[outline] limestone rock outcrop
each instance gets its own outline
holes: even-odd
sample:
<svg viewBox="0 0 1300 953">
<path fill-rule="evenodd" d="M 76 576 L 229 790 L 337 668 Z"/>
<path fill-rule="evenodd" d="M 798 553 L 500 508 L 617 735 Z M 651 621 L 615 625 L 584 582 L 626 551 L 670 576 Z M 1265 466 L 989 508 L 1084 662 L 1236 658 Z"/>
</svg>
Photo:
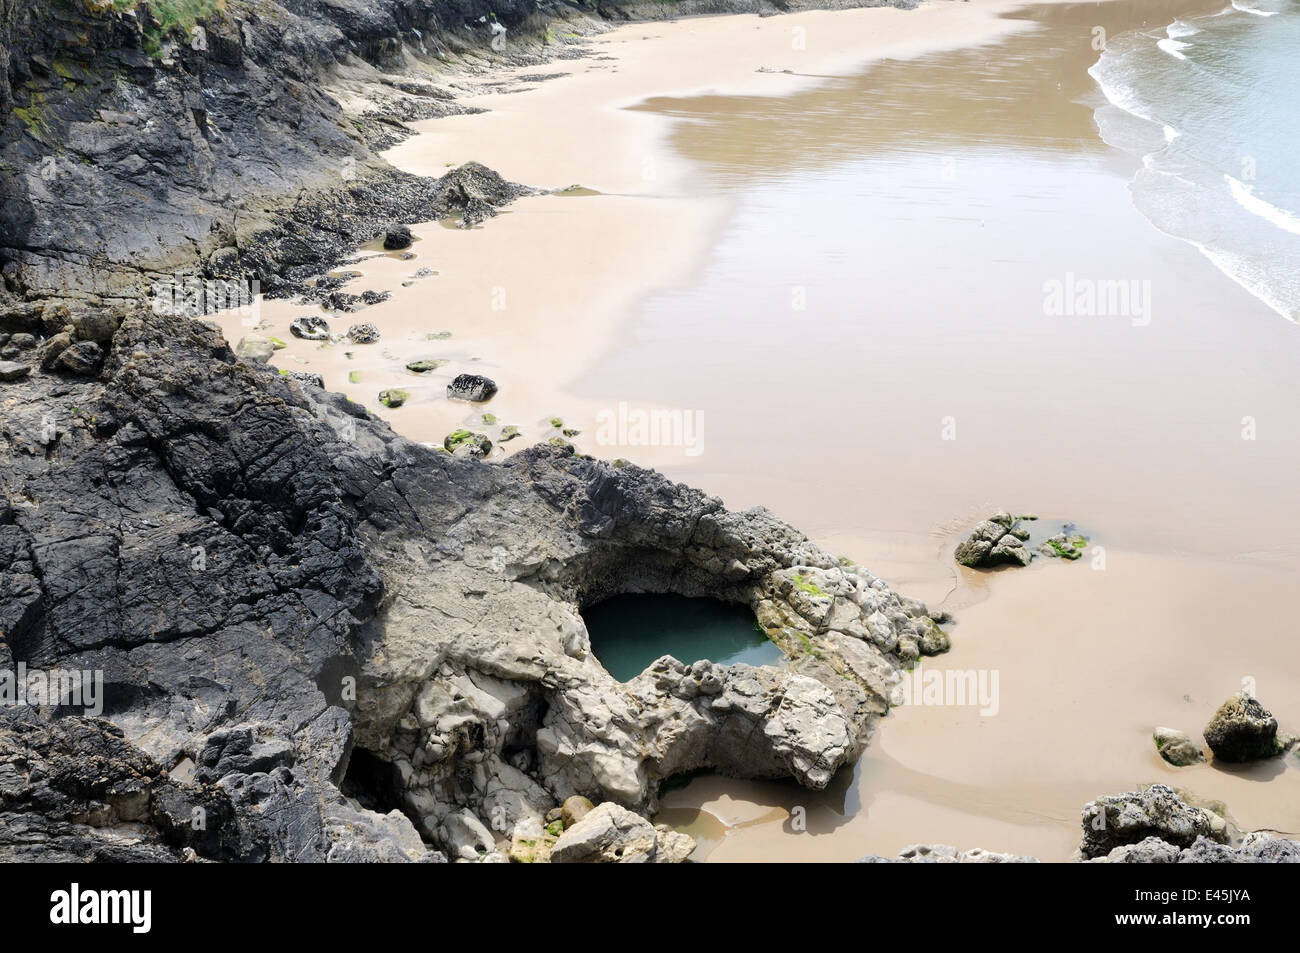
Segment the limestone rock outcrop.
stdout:
<svg viewBox="0 0 1300 953">
<path fill-rule="evenodd" d="M 1205 808 L 1189 805 L 1174 790 L 1163 784 L 1154 784 L 1144 790 L 1100 797 L 1085 806 L 1082 816 L 1083 835 L 1080 850 L 1085 859 L 1090 859 L 1106 855 L 1118 847 L 1139 843 L 1150 836 L 1179 848 L 1189 847 L 1200 837 L 1222 844 L 1228 838 L 1228 827 L 1224 818 Z"/>
<path fill-rule="evenodd" d="M 962 565 L 974 568 L 982 568 L 1007 565 L 1028 566 L 1034 555 L 1025 545 L 1030 536 L 1029 531 L 1021 526 L 1022 520 L 1033 517 L 1018 517 L 1006 512 L 1000 512 L 977 524 L 967 539 L 957 546 L 953 557 Z"/>
<path fill-rule="evenodd" d="M 550 852 L 550 862 L 555 863 L 607 862 L 623 863 L 680 863 L 687 859 L 695 847 L 695 841 L 687 835 L 672 831 L 662 825 L 656 826 L 638 815 L 611 802 L 607 802 L 594 809 L 561 835 Z"/>
<path fill-rule="evenodd" d="M 822 787 L 866 745 L 908 660 L 947 648 L 947 637 L 918 601 L 905 599 L 863 568 L 844 565 L 764 510 L 729 513 L 718 500 L 635 466 L 615 466 L 545 445 L 496 465 L 456 458 L 403 439 L 355 403 L 235 355 L 211 324 L 142 309 L 122 316 L 98 375 L 86 378 L 55 368 L 1 384 L 0 559 L 0 665 L 103 673 L 103 720 L 120 732 L 108 777 L 147 762 L 225 806 L 224 841 L 174 844 L 148 813 L 139 842 L 148 855 L 299 859 L 504 860 L 521 822 L 531 831 L 575 794 L 645 814 L 654 810 L 661 781 L 698 768 Z M 709 596 L 749 606 L 786 657 L 779 668 L 661 660 L 624 685 L 593 657 L 581 609 L 624 591 Z M 30 856 L 95 853 L 88 832 L 57 827 L 109 815 L 93 806 L 25 821 L 52 835 L 23 841 Z M 33 757 L 31 736 L 0 709 L 0 733 L 10 740 L 0 771 Z M 29 797 L 10 813 L 40 811 Z"/>
</svg>

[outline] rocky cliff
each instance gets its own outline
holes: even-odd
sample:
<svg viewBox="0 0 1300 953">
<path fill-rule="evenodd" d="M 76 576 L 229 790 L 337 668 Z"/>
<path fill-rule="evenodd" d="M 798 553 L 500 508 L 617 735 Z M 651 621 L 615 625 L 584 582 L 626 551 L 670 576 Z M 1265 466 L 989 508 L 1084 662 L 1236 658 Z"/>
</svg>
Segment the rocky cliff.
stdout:
<svg viewBox="0 0 1300 953">
<path fill-rule="evenodd" d="M 386 220 L 419 221 L 411 196 L 420 181 L 392 170 L 374 151 L 408 134 L 402 121 L 464 111 L 455 98 L 498 64 L 528 64 L 581 55 L 585 38 L 611 19 L 729 10 L 776 11 L 770 0 L 710 0 L 580 5 L 548 0 L 151 0 L 0 0 L 0 269 L 8 310 L 30 300 L 56 299 L 101 304 L 139 299 L 159 276 L 181 271 L 258 281 L 272 295 L 297 273 L 312 273 L 340 258 L 354 239 L 369 240 Z M 862 5 L 851 0 L 818 0 L 813 6 Z"/>
</svg>

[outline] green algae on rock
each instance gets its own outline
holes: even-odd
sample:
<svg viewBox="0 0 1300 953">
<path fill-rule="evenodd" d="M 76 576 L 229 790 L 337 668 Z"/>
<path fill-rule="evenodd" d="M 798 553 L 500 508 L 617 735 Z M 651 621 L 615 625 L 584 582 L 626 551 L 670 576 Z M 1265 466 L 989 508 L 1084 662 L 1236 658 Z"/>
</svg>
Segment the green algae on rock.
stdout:
<svg viewBox="0 0 1300 953">
<path fill-rule="evenodd" d="M 436 370 L 449 362 L 435 359 L 418 359 L 408 362 L 405 366 L 406 370 L 418 374 L 426 374 Z"/>
<path fill-rule="evenodd" d="M 457 429 L 445 437 L 443 446 L 449 452 L 458 456 L 482 457 L 491 452 L 493 445 L 490 439 L 484 435 L 463 429 Z"/>
<path fill-rule="evenodd" d="M 1153 733 L 1153 738 L 1157 751 L 1166 762 L 1177 767 L 1181 767 L 1205 761 L 1204 754 L 1185 732 L 1165 727 L 1156 727 Z"/>
</svg>

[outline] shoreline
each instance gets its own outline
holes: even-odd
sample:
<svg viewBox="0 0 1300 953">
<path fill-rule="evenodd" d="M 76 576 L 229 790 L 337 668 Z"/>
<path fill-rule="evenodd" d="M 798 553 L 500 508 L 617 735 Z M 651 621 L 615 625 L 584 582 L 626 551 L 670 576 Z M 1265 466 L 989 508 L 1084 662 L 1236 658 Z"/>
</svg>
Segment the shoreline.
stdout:
<svg viewBox="0 0 1300 953">
<path fill-rule="evenodd" d="M 391 290 L 393 298 L 352 315 L 321 312 L 337 335 L 353 323 L 371 321 L 396 333 L 370 349 L 299 341 L 288 335 L 288 322 L 305 311 L 291 299 L 267 299 L 261 303 L 263 330 L 288 344 L 271 363 L 324 375 L 327 387 L 369 408 L 411 439 L 437 444 L 451 430 L 477 424 L 479 414 L 441 400 L 441 390 L 456 372 L 499 374 L 502 391 L 484 410 L 522 431 L 524 438 L 498 448 L 511 452 L 556 434 L 544 425 L 550 417 L 577 418 L 589 438 L 605 401 L 581 398 L 570 385 L 625 337 L 624 317 L 655 291 L 696 277 L 735 205 L 697 188 L 699 172 L 667 145 L 677 122 L 632 108 L 650 99 L 710 93 L 786 96 L 816 88 L 837 73 L 851 74 L 872 63 L 989 43 L 1033 25 L 1002 17 L 1024 5 L 1020 0 L 979 0 L 959 6 L 935 3 L 908 10 L 880 7 L 806 11 L 774 17 L 734 14 L 626 24 L 590 40 L 590 56 L 548 64 L 547 74 L 561 74 L 535 86 L 457 99 L 462 106 L 489 111 L 413 122 L 417 133 L 382 154 L 400 172 L 435 177 L 470 159 L 530 188 L 559 189 L 575 183 L 602 193 L 591 199 L 540 195 L 518 199 L 484 227 L 452 232 L 434 221 L 412 226 L 415 260 L 379 255 L 337 269 L 361 273 L 345 290 Z M 426 379 L 411 377 L 399 365 L 434 352 L 449 364 Z M 375 394 L 389 388 L 404 388 L 415 397 L 396 412 L 377 405 Z M 680 454 L 639 447 L 636 462 L 654 468 L 679 462 Z M 571 110 L 566 100 L 594 104 L 565 85 L 578 81 L 595 90 L 594 112 Z M 217 318 L 232 344 L 250 330 L 232 316 Z M 728 42 L 728 57 L 712 60 L 696 54 L 701 45 Z M 459 321 L 427 317 L 423 301 L 430 295 Z M 426 332 L 452 331 L 449 344 L 431 349 L 419 341 Z M 601 248 L 603 259 L 575 261 L 565 248 Z M 630 77 L 613 81 L 605 58 L 615 52 Z M 656 41 L 676 43 L 666 63 L 646 52 Z M 547 380 L 511 372 L 532 366 L 543 355 Z M 738 63 L 733 59 L 738 24 L 751 24 Z M 558 144 L 555 149 L 538 148 L 521 162 L 518 142 Z M 801 64 L 811 76 L 757 71 Z M 491 328 L 521 311 L 525 317 L 505 333 Z M 502 81 L 535 72 L 536 66 L 502 70 Z M 485 276 L 484 261 L 500 262 L 498 274 Z M 805 50 L 787 50 L 800 29 Z M 563 115 L 571 115 L 571 129 L 553 125 Z M 414 277 L 422 266 L 437 272 L 428 279 Z M 579 439 L 579 449 L 602 452 Z"/>
</svg>

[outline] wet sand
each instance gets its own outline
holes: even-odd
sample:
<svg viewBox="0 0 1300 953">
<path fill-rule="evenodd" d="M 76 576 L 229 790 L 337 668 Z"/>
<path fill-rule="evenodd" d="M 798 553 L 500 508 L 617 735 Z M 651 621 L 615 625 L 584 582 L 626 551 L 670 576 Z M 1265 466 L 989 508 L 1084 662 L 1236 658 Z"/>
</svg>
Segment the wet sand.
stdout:
<svg viewBox="0 0 1300 953">
<path fill-rule="evenodd" d="M 1103 103 L 1088 75 L 1093 27 L 1161 29 L 1178 14 L 1215 8 L 1202 2 L 1035 5 L 1008 19 L 1009 4 L 975 3 L 627 26 L 596 42 L 604 58 L 557 65 L 567 75 L 525 91 L 476 99 L 492 113 L 434 121 L 389 155 L 398 166 L 428 173 L 474 158 L 530 186 L 586 185 L 600 196 L 526 198 L 478 230 L 417 227 L 416 260 L 372 259 L 348 290 L 397 287 L 393 300 L 332 322 L 374 321 L 385 334 L 380 345 L 320 347 L 288 339 L 287 320 L 305 309 L 268 301 L 263 315 L 288 343 L 278 366 L 310 368 L 417 440 L 435 440 L 486 411 L 524 431 L 512 450 L 553 434 L 546 419 L 562 416 L 581 450 L 656 466 L 739 507 L 761 504 L 910 593 L 956 614 L 951 653 L 924 666 L 998 672 L 999 712 L 907 706 L 891 712 L 859 765 L 824 792 L 703 777 L 665 795 L 665 819 L 702 836 L 698 857 L 713 860 L 846 860 L 930 841 L 1066 859 L 1078 841 L 1078 812 L 1089 799 L 1159 780 L 1223 802 L 1240 825 L 1300 832 L 1296 758 L 1245 769 L 1164 766 L 1149 739 L 1156 724 L 1198 733 L 1216 707 L 1247 677 L 1286 727 L 1300 728 L 1295 640 L 1297 543 L 1285 528 L 1300 524 L 1292 477 L 1300 468 L 1297 332 L 1185 245 L 1154 230 L 1132 205 L 1126 186 L 1138 164 L 1099 141 L 1092 110 Z M 957 569 L 950 554 L 960 531 L 1000 507 L 1077 521 L 1106 557 L 989 575 Z M 1045 314 L 1045 283 L 1070 276 L 1149 282 L 1147 313 L 1082 317 Z M 597 416 L 622 406 L 700 415 L 704 431 L 694 456 L 678 441 L 636 447 L 598 440 Z M 445 401 L 442 388 L 460 370 L 492 375 L 502 392 L 481 409 Z M 405 386 L 414 398 L 396 412 L 376 407 L 376 393 Z M 451 362 L 425 379 L 401 370 L 415 356 Z M 403 289 L 398 282 L 421 266 L 438 272 Z M 808 831 L 794 830 L 787 813 L 804 806 Z"/>
<path fill-rule="evenodd" d="M 806 833 L 788 819 L 730 827 L 719 845 L 700 851 L 712 860 L 848 859 L 930 841 L 1067 859 L 1078 843 L 1079 809 L 1092 798 L 1160 780 L 1224 803 L 1238 825 L 1300 831 L 1295 757 L 1245 769 L 1169 768 L 1156 755 L 1149 733 L 1158 724 L 1198 733 L 1218 705 L 1248 677 L 1285 725 L 1297 725 L 1294 676 L 1300 656 L 1286 629 L 1300 602 L 1292 584 L 1298 550 L 1284 530 L 1300 516 L 1290 485 L 1300 424 L 1290 393 L 1300 369 L 1294 328 L 1208 265 L 1196 250 L 1159 233 L 1134 210 L 1125 186 L 1137 163 L 1099 142 L 1092 110 L 1103 102 L 1087 76 L 1090 25 L 1156 28 L 1201 4 L 1030 7 L 1041 28 L 984 48 L 891 63 L 772 103 L 714 96 L 646 104 L 682 121 L 671 144 L 743 195 L 709 273 L 692 288 L 650 298 L 625 347 L 582 381 L 591 390 L 672 394 L 716 422 L 699 465 L 666 468 L 743 506 L 761 502 L 909 592 L 954 612 L 953 652 L 922 667 L 998 673 L 1000 709 L 906 707 L 893 711 L 852 776 L 821 798 L 784 786 L 702 779 L 664 798 L 672 810 L 713 809 L 720 791 L 760 808 L 807 809 Z M 1082 563 L 991 575 L 957 569 L 949 557 L 961 529 L 999 507 L 1035 508 L 1047 520 L 1076 520 L 1105 551 L 1105 569 Z M 1066 318 L 1044 315 L 1044 282 L 1070 275 L 1150 282 L 1150 314 Z M 736 353 L 773 386 L 716 391 Z M 717 313 L 746 315 L 743 344 L 706 318 Z M 796 313 L 782 300 L 792 285 L 807 288 L 809 307 Z M 686 338 L 713 358 L 683 359 L 676 343 Z M 762 236 L 765 222 L 789 232 L 780 244 Z"/>
<path fill-rule="evenodd" d="M 1079 812 L 1090 799 L 1157 781 L 1227 805 L 1229 817 L 1242 828 L 1300 833 L 1300 773 L 1291 757 L 1246 767 L 1201 765 L 1178 769 L 1161 762 L 1150 739 L 1154 725 L 1180 727 L 1197 737 L 1213 710 L 1249 676 L 1283 724 L 1300 725 L 1299 678 L 1285 622 L 1300 601 L 1289 593 L 1290 571 L 1109 551 L 1106 570 L 1056 564 L 997 575 L 990 599 L 959 610 L 951 654 L 922 662 L 922 671 L 981 670 L 998 672 L 998 711 L 986 717 L 975 707 L 905 706 L 893 709 L 850 777 L 817 796 L 791 785 L 745 783 L 715 778 L 699 779 L 663 798 L 672 818 L 689 818 L 691 810 L 715 811 L 715 800 L 726 793 L 729 812 L 779 809 L 769 822 L 726 827 L 707 858 L 718 861 L 851 860 L 869 853 L 891 856 L 911 843 L 944 843 L 1028 854 L 1047 860 L 1066 860 L 1079 843 Z M 807 831 L 794 831 L 790 812 L 798 805 L 807 813 Z M 1250 631 L 1268 615 L 1274 619 L 1267 635 Z"/>
<path fill-rule="evenodd" d="M 497 456 L 557 434 L 547 422 L 557 416 L 582 433 L 579 448 L 615 457 L 618 448 L 593 446 L 598 415 L 618 402 L 575 393 L 571 383 L 619 344 L 623 322 L 649 291 L 695 281 L 735 204 L 735 197 L 712 188 L 694 162 L 668 147 L 673 123 L 633 108 L 649 96 L 742 93 L 780 96 L 817 88 L 832 72 L 851 73 L 870 61 L 989 41 L 1025 27 L 996 17 L 1006 2 L 931 5 L 912 12 L 890 9 L 810 12 L 774 18 L 729 16 L 627 26 L 592 41 L 592 57 L 548 65 L 542 73 L 566 75 L 521 90 L 463 99 L 490 112 L 412 123 L 421 134 L 385 153 L 394 165 L 417 174 L 440 175 L 449 167 L 474 159 L 521 183 L 550 190 L 578 184 L 599 196 L 539 196 L 522 199 L 480 228 L 461 230 L 434 223 L 414 227 L 414 258 L 376 254 L 346 269 L 363 275 L 343 290 L 392 290 L 392 299 L 354 314 L 332 314 L 284 300 L 261 303 L 262 331 L 288 344 L 273 361 L 279 367 L 322 373 L 329 389 L 345 393 L 415 440 L 440 442 L 453 428 L 479 424 L 483 411 L 498 418 L 497 428 L 477 427 L 494 438 L 501 425 L 518 426 L 524 438 L 498 448 Z M 337 335 L 353 323 L 374 322 L 384 335 L 379 345 L 322 344 L 291 338 L 288 323 L 302 314 L 322 314 Z M 502 386 L 490 405 L 479 408 L 445 400 L 446 384 L 459 372 L 487 374 Z M 640 446 L 625 454 L 648 466 L 677 462 L 681 450 Z M 402 409 L 390 410 L 377 403 L 380 391 L 397 387 L 412 395 Z M 403 366 L 418 357 L 448 361 L 431 374 L 411 375 Z M 219 320 L 231 342 L 254 329 L 229 316 Z M 402 287 L 422 267 L 438 273 Z M 539 73 L 539 69 L 503 71 L 502 78 Z M 427 334 L 450 331 L 451 338 L 428 343 Z M 673 407 L 672 402 L 640 403 L 638 408 Z"/>
</svg>

